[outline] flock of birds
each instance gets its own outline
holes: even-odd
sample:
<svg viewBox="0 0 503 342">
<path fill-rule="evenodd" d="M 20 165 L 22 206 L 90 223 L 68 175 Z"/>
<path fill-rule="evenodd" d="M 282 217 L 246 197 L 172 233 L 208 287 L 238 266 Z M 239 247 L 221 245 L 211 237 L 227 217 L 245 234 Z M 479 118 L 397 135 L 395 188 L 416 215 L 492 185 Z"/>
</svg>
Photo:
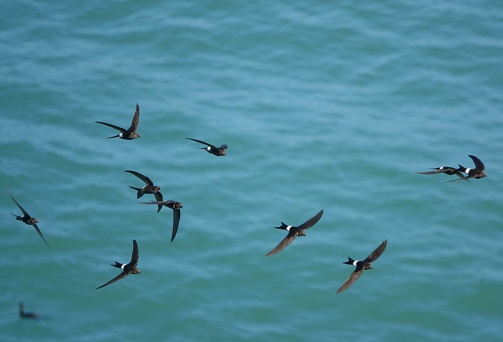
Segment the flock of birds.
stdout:
<svg viewBox="0 0 503 342">
<path fill-rule="evenodd" d="M 129 186 L 137 192 L 137 200 L 146 194 L 153 194 L 156 201 L 144 202 L 140 204 L 154 204 L 158 206 L 157 213 L 165 206 L 173 210 L 173 221 L 171 243 L 175 238 L 178 230 L 183 204 L 174 200 L 164 200 L 159 186 L 154 185 L 151 179 L 136 171 L 125 170 L 145 182 L 142 188 Z M 486 176 L 484 164 L 475 156 L 469 155 L 475 164 L 475 168 L 467 168 L 459 164 L 457 168 L 446 166 L 437 167 L 425 172 L 415 172 L 419 174 L 438 174 L 455 175 L 459 178 L 444 183 L 462 180 L 479 179 Z M 345 291 L 362 275 L 363 271 L 373 268 L 371 263 L 378 259 L 387 247 L 387 240 L 384 240 L 374 251 L 363 260 L 356 260 L 349 257 L 344 263 L 356 267 L 349 277 L 338 290 L 337 293 Z M 286 237 L 265 256 L 269 256 L 279 253 L 294 241 L 297 236 L 306 236 L 305 231 L 315 225 L 323 215 L 323 209 L 314 216 L 297 227 L 281 222 L 281 226 L 275 228 L 288 231 Z M 122 269 L 121 273 L 111 280 L 96 288 L 97 289 L 107 286 L 131 274 L 139 274 L 140 270 L 137 267 L 139 257 L 138 244 L 134 239 L 131 259 L 127 264 L 116 262 L 110 266 Z M 137 104 L 130 128 L 126 129 L 106 122 L 97 121 L 95 122 L 115 129 L 121 133 L 108 138 L 117 138 L 131 140 L 141 137 L 137 132 L 140 119 L 140 112 L 139 105 Z M 50 248 L 38 226 L 39 221 L 33 217 L 10 195 L 23 214 L 22 216 L 11 214 L 24 223 L 33 226 L 46 245 Z M 207 146 L 200 148 L 215 156 L 225 156 L 228 147 L 225 143 L 218 147 L 203 141 L 191 138 L 185 138 Z M 37 314 L 24 312 L 23 303 L 20 303 L 20 318 L 38 318 Z"/>
</svg>

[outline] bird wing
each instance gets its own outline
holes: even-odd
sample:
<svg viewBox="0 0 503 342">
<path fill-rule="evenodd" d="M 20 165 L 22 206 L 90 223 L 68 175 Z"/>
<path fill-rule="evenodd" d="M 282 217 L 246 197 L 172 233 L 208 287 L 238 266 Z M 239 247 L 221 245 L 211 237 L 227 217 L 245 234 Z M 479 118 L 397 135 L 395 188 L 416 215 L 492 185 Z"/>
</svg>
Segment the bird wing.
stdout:
<svg viewBox="0 0 503 342">
<path fill-rule="evenodd" d="M 318 222 L 323 214 L 323 209 L 313 217 L 298 227 L 296 228 L 301 229 L 308 229 Z"/>
<path fill-rule="evenodd" d="M 462 178 L 464 177 L 461 171 L 455 170 L 454 170 L 452 174 L 454 174 L 459 177 Z"/>
<path fill-rule="evenodd" d="M 24 216 L 26 216 L 28 219 L 32 217 L 24 210 L 24 209 L 14 198 L 11 194 L 9 194 L 10 196 L 22 212 Z"/>
<path fill-rule="evenodd" d="M 270 256 L 278 253 L 281 251 L 293 242 L 297 235 L 297 233 L 293 231 L 293 229 L 290 230 L 290 231 L 284 239 L 272 250 L 268 253 L 267 252 L 266 256 Z"/>
<path fill-rule="evenodd" d="M 437 174 L 442 172 L 442 170 L 436 169 L 435 169 L 431 171 L 421 172 L 416 172 L 416 174 L 426 174 L 424 175 L 433 174 Z"/>
<path fill-rule="evenodd" d="M 169 201 L 151 201 L 149 202 L 140 202 L 140 204 L 157 204 L 157 212 L 161 211 L 163 205 L 167 203 Z M 157 200 L 157 196 L 158 192 L 153 195 L 156 197 Z M 162 197 L 161 198 L 162 200 Z"/>
<path fill-rule="evenodd" d="M 163 197 L 162 193 L 158 192 L 157 192 L 155 193 L 154 194 L 154 195 L 158 203 L 156 204 L 158 204 L 158 208 L 157 212 L 159 212 L 162 208 L 163 205 L 160 203 L 158 202 L 163 202 Z"/>
<path fill-rule="evenodd" d="M 133 240 L 133 248 L 131 260 L 129 264 L 133 266 L 133 268 L 136 267 L 137 263 L 138 263 L 139 255 L 138 246 L 136 240 Z"/>
<path fill-rule="evenodd" d="M 102 124 L 108 126 L 117 130 L 124 134 L 122 135 L 127 135 L 128 133 L 128 131 L 118 126 L 111 124 L 99 121 L 96 121 L 96 123 Z"/>
<path fill-rule="evenodd" d="M 158 201 L 142 202 L 138 202 L 141 204 L 160 204 L 162 205 L 168 202 L 169 200 L 165 201 Z"/>
<path fill-rule="evenodd" d="M 470 155 L 469 156 L 473 161 L 477 169 L 481 170 L 485 170 L 485 166 L 484 165 L 476 156 Z"/>
<path fill-rule="evenodd" d="M 135 171 L 130 170 L 126 170 L 124 171 L 132 174 L 136 176 L 144 182 L 145 182 L 145 184 L 153 186 L 154 185 L 150 178 L 147 177 Z"/>
<path fill-rule="evenodd" d="M 131 126 L 129 127 L 128 132 L 136 132 L 137 129 L 139 124 L 140 116 L 140 111 L 139 106 L 140 105 L 136 104 L 136 108 L 134 116 L 132 120 Z"/>
<path fill-rule="evenodd" d="M 106 283 L 102 285 L 97 288 L 96 289 L 96 290 L 106 286 L 115 282 L 127 276 L 128 274 L 124 272 L 123 272 L 111 280 Z"/>
<path fill-rule="evenodd" d="M 379 258 L 382 253 L 383 253 L 387 246 L 387 240 L 384 240 L 379 247 L 378 247 L 364 260 L 367 262 L 372 262 Z"/>
<path fill-rule="evenodd" d="M 460 178 L 445 182 L 442 183 L 447 183 L 456 181 L 463 180 L 469 181 L 469 178 L 471 177 L 466 177 L 461 174 L 457 176 L 460 177 Z"/>
<path fill-rule="evenodd" d="M 206 145 L 212 148 L 217 149 L 215 146 L 203 141 L 191 138 L 185 138 L 191 140 L 192 140 L 199 143 Z"/>
<path fill-rule="evenodd" d="M 419 172 L 415 172 L 418 174 L 433 174 L 444 173 L 450 175 L 457 173 L 459 173 L 459 170 L 449 166 L 443 166 L 439 167 L 430 169 L 433 171 Z"/>
<path fill-rule="evenodd" d="M 349 277 L 344 283 L 337 291 L 337 293 L 338 293 L 342 292 L 348 288 L 360 277 L 363 272 L 363 268 L 358 268 L 353 271 Z"/>
<path fill-rule="evenodd" d="M 171 242 L 173 241 L 176 236 L 178 230 L 180 218 L 181 218 L 181 210 L 179 209 L 173 209 L 173 222 L 172 233 Z"/>
<path fill-rule="evenodd" d="M 50 247 L 46 241 L 37 225 L 38 224 L 33 224 L 32 226 L 34 227 L 38 234 L 42 239 L 49 249 L 50 249 Z"/>
</svg>

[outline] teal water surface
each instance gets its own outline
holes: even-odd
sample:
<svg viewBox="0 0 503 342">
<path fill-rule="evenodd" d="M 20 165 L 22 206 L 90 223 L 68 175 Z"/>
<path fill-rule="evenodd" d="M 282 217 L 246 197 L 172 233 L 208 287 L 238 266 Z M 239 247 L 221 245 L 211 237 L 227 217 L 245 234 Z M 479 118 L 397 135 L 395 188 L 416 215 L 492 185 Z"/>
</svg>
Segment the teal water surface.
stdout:
<svg viewBox="0 0 503 342">
<path fill-rule="evenodd" d="M 503 3 L 496 1 L 423 2 L 393 1 L 376 2 L 206 1 L 89 1 L 82 3 L 20 0 L 3 5 L 0 35 L 2 120 L 0 126 L 1 241 L 0 341 L 501 341 L 503 314 L 502 184 L 503 80 Z M 123 170 L 138 170 L 160 185 L 165 198 L 184 202 L 178 237 L 170 244 L 172 215 L 168 207 L 156 214 L 154 206 L 139 205 L 136 193 L 127 186 L 141 186 L 141 181 Z M 414 173 L 443 165 L 472 167 L 469 154 L 478 156 L 486 165 L 487 179 L 441 184 L 453 179 L 446 175 L 425 176 Z M 286 234 L 273 228 L 282 222 L 297 226 L 324 208 L 322 220 L 278 255 L 265 256 Z M 363 259 L 387 238 L 387 251 L 346 292 L 335 294 L 354 268 L 341 263 L 349 257 Z M 94 289 L 119 274 L 108 264 L 130 260 L 133 239 L 138 240 L 141 272 L 99 290 Z M 105 139 L 116 132 L 93 122 L 102 121 L 128 128 L 137 102 L 141 107 L 140 140 Z M 9 193 L 32 215 L 40 220 L 39 226 L 52 249 L 46 247 L 31 226 L 15 220 L 9 213 L 20 214 Z M 217 158 L 201 150 L 188 137 L 229 146 L 227 156 Z M 19 319 L 18 302 L 44 317 L 35 321 Z"/>
</svg>

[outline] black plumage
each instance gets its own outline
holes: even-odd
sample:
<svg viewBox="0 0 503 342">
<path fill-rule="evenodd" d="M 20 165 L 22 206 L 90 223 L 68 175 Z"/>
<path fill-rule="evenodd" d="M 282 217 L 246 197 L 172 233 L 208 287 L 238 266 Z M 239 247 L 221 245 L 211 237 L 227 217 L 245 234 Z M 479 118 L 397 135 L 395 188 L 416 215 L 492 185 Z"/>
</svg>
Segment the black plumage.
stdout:
<svg viewBox="0 0 503 342">
<path fill-rule="evenodd" d="M 96 288 L 97 289 L 104 287 L 113 283 L 131 274 L 139 274 L 140 270 L 137 267 L 139 256 L 138 246 L 136 240 L 133 240 L 133 248 L 131 260 L 128 264 L 122 264 L 118 262 L 110 265 L 122 269 L 122 272 L 117 276 L 111 280 L 104 284 Z"/>
<path fill-rule="evenodd" d="M 274 227 L 280 229 L 287 230 L 288 232 L 287 236 L 272 250 L 265 256 L 270 256 L 278 253 L 281 251 L 293 242 L 297 236 L 306 236 L 304 230 L 308 229 L 318 222 L 323 214 L 323 209 L 320 212 L 310 219 L 299 226 L 295 227 L 296 226 L 289 226 L 282 222 L 280 227 Z"/>
<path fill-rule="evenodd" d="M 364 270 L 368 270 L 373 268 L 370 262 L 373 262 L 379 258 L 386 248 L 387 244 L 387 239 L 381 245 L 374 250 L 365 260 L 361 261 L 355 260 L 349 257 L 348 256 L 348 261 L 342 263 L 355 266 L 355 270 L 353 272 L 340 288 L 338 289 L 337 293 L 342 292 L 351 286 L 362 274 Z"/>
</svg>

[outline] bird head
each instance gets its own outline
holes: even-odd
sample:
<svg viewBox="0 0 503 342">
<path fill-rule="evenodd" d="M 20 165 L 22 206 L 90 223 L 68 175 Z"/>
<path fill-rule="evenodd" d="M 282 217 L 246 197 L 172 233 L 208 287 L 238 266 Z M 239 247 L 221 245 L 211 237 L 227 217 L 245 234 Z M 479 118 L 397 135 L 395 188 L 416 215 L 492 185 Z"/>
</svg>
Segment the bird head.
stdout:
<svg viewBox="0 0 503 342">
<path fill-rule="evenodd" d="M 224 144 L 222 144 L 219 149 L 220 154 L 222 155 L 226 155 L 226 150 L 228 147 L 228 145 Z"/>
</svg>

